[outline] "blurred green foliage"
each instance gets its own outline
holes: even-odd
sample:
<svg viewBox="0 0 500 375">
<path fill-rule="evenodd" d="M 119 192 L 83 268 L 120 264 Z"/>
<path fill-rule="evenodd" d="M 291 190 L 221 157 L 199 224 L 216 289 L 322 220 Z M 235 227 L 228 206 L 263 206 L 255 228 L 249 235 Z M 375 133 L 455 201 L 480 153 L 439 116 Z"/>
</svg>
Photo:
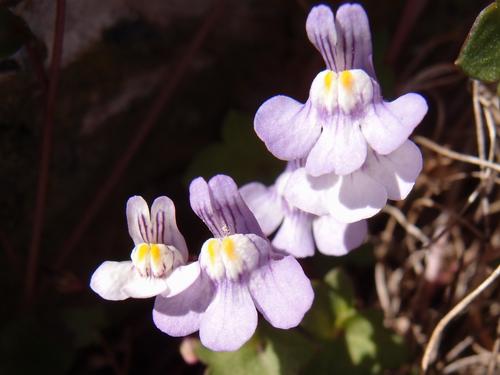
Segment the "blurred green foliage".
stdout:
<svg viewBox="0 0 500 375">
<path fill-rule="evenodd" d="M 263 143 L 256 135 L 254 131 L 252 117 L 236 111 L 231 111 L 227 114 L 222 127 L 222 138 L 220 142 L 213 143 L 204 148 L 197 154 L 188 168 L 184 178 L 187 185 L 194 178 L 200 176 L 208 178 L 220 173 L 232 176 L 239 185 L 256 180 L 271 184 L 284 167 L 284 163 L 273 157 L 266 149 Z"/>
<path fill-rule="evenodd" d="M 488 82 L 495 82 L 500 80 L 500 8 L 498 2 L 491 4 L 482 11 L 476 19 L 463 46 L 457 59 L 456 64 L 461 67 L 466 74 L 472 78 Z"/>
<path fill-rule="evenodd" d="M 383 313 L 371 309 L 361 310 L 356 307 L 356 294 L 351 280 L 341 268 L 335 268 L 326 274 L 323 280 L 314 283 L 315 299 L 312 308 L 306 315 L 300 327 L 296 329 L 285 331 L 274 329 L 261 321 L 258 331 L 249 342 L 236 352 L 228 353 L 213 352 L 200 345 L 197 349 L 198 356 L 208 367 L 208 373 L 212 375 L 243 374 L 275 375 L 282 374 L 328 374 L 332 373 L 367 374 L 380 374 L 383 370 L 400 367 L 407 358 L 406 349 L 403 339 L 383 326 Z"/>
</svg>

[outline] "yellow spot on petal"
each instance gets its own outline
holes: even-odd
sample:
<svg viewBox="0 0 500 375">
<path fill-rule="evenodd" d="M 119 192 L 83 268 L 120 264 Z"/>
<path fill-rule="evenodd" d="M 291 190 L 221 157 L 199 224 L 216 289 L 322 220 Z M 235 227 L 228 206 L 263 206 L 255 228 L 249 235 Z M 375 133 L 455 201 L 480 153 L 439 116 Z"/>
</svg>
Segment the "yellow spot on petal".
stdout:
<svg viewBox="0 0 500 375">
<path fill-rule="evenodd" d="M 335 74 L 333 71 L 329 71 L 325 74 L 324 79 L 324 83 L 327 90 L 330 90 L 334 77 L 335 79 Z"/>
<path fill-rule="evenodd" d="M 218 240 L 214 239 L 212 239 L 208 242 L 207 249 L 208 253 L 210 262 L 213 266 L 215 264 L 219 245 Z"/>
<path fill-rule="evenodd" d="M 353 77 L 352 73 L 348 70 L 341 72 L 339 78 L 341 85 L 347 90 L 351 90 L 354 80 L 354 75 Z"/>
<path fill-rule="evenodd" d="M 140 244 L 138 249 L 137 252 L 137 262 L 140 263 L 144 262 L 147 255 L 148 255 L 150 248 L 148 244 L 142 243 L 144 244 Z"/>
<path fill-rule="evenodd" d="M 161 264 L 162 256 L 160 248 L 157 244 L 151 244 L 150 247 L 150 254 L 152 263 L 156 265 L 157 267 Z"/>
<path fill-rule="evenodd" d="M 223 249 L 225 253 L 229 260 L 233 261 L 237 259 L 237 255 L 235 251 L 235 246 L 233 240 L 227 237 L 223 239 L 222 244 Z"/>
</svg>

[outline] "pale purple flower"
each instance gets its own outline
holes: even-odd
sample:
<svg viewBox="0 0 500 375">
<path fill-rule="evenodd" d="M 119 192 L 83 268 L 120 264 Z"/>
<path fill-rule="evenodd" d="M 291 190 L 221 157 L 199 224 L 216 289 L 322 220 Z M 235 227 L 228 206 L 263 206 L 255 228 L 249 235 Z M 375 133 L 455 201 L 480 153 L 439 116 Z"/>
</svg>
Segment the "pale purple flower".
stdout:
<svg viewBox="0 0 500 375">
<path fill-rule="evenodd" d="M 324 254 L 329 255 L 340 256 L 361 245 L 367 233 L 367 224 L 365 220 L 348 224 L 339 222 L 331 215 L 317 216 L 301 210 L 291 205 L 285 198 L 284 193 L 290 177 L 301 165 L 300 161 L 294 161 L 288 163 L 286 168 L 273 185 L 269 187 L 257 182 L 250 183 L 241 187 L 240 192 L 245 202 L 254 214 L 264 233 L 269 236 L 277 230 L 272 243 L 275 248 L 299 258 L 310 256 L 314 255 L 315 247 Z"/>
<path fill-rule="evenodd" d="M 158 198 L 154 201 L 150 211 L 144 199 L 138 195 L 128 199 L 126 211 L 129 233 L 135 245 L 131 253 L 131 261 L 104 261 L 92 275 L 90 285 L 93 290 L 103 298 L 109 300 L 122 300 L 130 297 L 135 298 L 146 298 L 155 296 L 161 293 L 167 294 L 180 292 L 188 280 L 193 276 L 189 268 L 179 267 L 187 263 L 188 253 L 184 238 L 177 228 L 174 203 L 167 197 L 163 196 Z"/>
<path fill-rule="evenodd" d="M 326 5 L 315 6 L 309 14 L 306 24 L 306 28 L 309 39 L 322 55 L 327 68 L 316 76 L 312 83 L 308 100 L 303 104 L 285 96 L 276 96 L 266 101 L 258 110 L 254 119 L 255 131 L 277 158 L 290 161 L 300 159 L 306 159 L 305 168 L 308 175 L 319 176 L 330 173 L 341 176 L 348 175 L 358 170 L 365 164 L 368 155 L 372 150 L 378 155 L 388 155 L 401 147 L 427 112 L 427 103 L 420 95 L 412 93 L 406 94 L 391 102 L 384 102 L 373 70 L 371 38 L 367 16 L 362 7 L 356 4 L 345 4 L 338 9 L 336 17 Z"/>
<path fill-rule="evenodd" d="M 154 322 L 159 329 L 172 336 L 184 336 L 199 330 L 201 342 L 208 348 L 218 351 L 238 350 L 253 334 L 257 325 L 257 309 L 274 327 L 286 329 L 297 326 L 312 304 L 313 292 L 310 282 L 297 261 L 291 256 L 283 256 L 274 252 L 271 245 L 262 232 L 255 218 L 243 201 L 233 180 L 229 176 L 217 175 L 207 182 L 201 178 L 194 179 L 190 187 L 190 199 L 192 208 L 213 234 L 214 238 L 209 239 L 203 244 L 198 262 L 192 263 L 198 270 L 198 277 L 185 291 L 173 297 L 161 295 L 157 296 L 153 313 Z"/>
<path fill-rule="evenodd" d="M 422 156 L 420 151 L 414 143 L 408 140 L 397 149 L 388 155 L 381 155 L 369 149 L 366 161 L 360 169 L 348 175 L 338 175 L 331 173 L 316 177 L 307 174 L 306 168 L 298 168 L 291 175 L 285 188 L 284 195 L 289 203 L 302 210 L 317 215 L 330 215 L 335 219 L 344 223 L 351 223 L 371 217 L 377 213 L 385 206 L 387 199 L 396 200 L 405 199 L 414 185 L 416 179 L 422 168 Z"/>
</svg>

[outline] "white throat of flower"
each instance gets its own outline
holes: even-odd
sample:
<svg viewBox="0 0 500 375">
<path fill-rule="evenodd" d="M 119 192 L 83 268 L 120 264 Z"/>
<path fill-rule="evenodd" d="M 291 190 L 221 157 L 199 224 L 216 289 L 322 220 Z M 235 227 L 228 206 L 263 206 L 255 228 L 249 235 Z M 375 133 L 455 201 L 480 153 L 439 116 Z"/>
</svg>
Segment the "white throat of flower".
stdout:
<svg viewBox="0 0 500 375">
<path fill-rule="evenodd" d="M 180 252 L 174 247 L 163 244 L 149 243 L 140 243 L 135 246 L 131 254 L 131 258 L 134 266 L 142 277 L 153 277 L 160 278 L 165 276 L 178 264 L 180 259 L 182 258 Z"/>
<path fill-rule="evenodd" d="M 259 259 L 259 251 L 250 239 L 246 236 L 242 234 L 234 234 L 220 238 L 212 238 L 208 240 L 203 244 L 200 255 L 200 264 L 206 271 L 213 280 L 220 280 L 226 278 L 236 281 L 241 274 L 252 270 L 257 266 Z"/>
<path fill-rule="evenodd" d="M 325 110 L 329 113 L 334 112 L 337 108 L 341 110 L 345 113 L 349 113 L 358 107 L 363 107 L 373 99 L 373 82 L 369 75 L 362 70 L 357 69 L 342 71 L 338 73 L 330 70 L 326 70 L 319 73 L 312 82 L 310 93 L 310 97 L 313 104 L 316 108 Z"/>
</svg>

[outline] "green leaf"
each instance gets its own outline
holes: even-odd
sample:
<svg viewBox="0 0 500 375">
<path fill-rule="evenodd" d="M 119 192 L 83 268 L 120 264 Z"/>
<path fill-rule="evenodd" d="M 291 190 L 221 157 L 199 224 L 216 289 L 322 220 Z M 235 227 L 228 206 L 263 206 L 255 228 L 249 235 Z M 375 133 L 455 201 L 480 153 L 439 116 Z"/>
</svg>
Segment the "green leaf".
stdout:
<svg viewBox="0 0 500 375">
<path fill-rule="evenodd" d="M 6 58 L 18 51 L 29 38 L 30 36 L 30 32 L 26 24 L 21 18 L 13 14 L 9 9 L 0 6 L 0 59 Z"/>
<path fill-rule="evenodd" d="M 201 361 L 207 365 L 207 373 L 213 375 L 291 375 L 298 374 L 300 370 L 310 359 L 312 355 L 312 346 L 310 342 L 296 331 L 292 330 L 277 330 L 265 324 L 260 327 L 251 339 L 237 351 L 233 352 L 214 352 L 204 347 L 200 344 L 195 350 Z"/>
<path fill-rule="evenodd" d="M 193 178 L 199 176 L 209 178 L 216 174 L 221 173 L 230 175 L 240 184 L 256 180 L 271 183 L 283 167 L 283 163 L 272 156 L 255 134 L 251 117 L 241 113 L 232 111 L 228 113 L 222 127 L 222 141 L 207 146 L 198 153 L 189 167 L 185 175 L 186 184 Z"/>
<path fill-rule="evenodd" d="M 492 3 L 482 11 L 476 19 L 462 48 L 456 63 L 466 74 L 472 78 L 488 82 L 494 82 L 500 80 L 500 9 L 498 3 Z"/>
</svg>

